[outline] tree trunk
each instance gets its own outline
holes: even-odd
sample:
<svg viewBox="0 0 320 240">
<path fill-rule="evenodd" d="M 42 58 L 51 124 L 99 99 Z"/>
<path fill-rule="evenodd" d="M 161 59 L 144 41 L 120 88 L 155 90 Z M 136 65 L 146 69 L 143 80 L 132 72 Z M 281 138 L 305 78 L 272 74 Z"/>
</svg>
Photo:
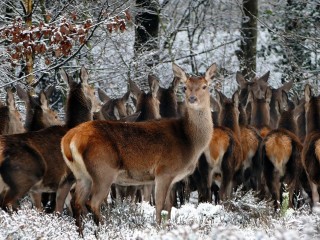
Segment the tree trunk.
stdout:
<svg viewBox="0 0 320 240">
<path fill-rule="evenodd" d="M 25 71 L 27 84 L 31 86 L 34 81 L 34 76 L 33 72 L 34 58 L 32 49 L 29 49 L 29 51 L 27 51 L 25 56 L 26 58 L 26 66 Z M 32 17 L 33 5 L 33 1 L 31 0 L 24 0 L 25 17 L 24 19 L 27 26 L 31 28 L 32 24 Z"/>
<path fill-rule="evenodd" d="M 134 48 L 135 56 L 139 61 L 139 66 L 136 66 L 136 77 L 142 72 L 148 72 L 150 69 L 144 69 L 145 67 L 150 68 L 159 62 L 159 55 L 157 50 L 159 49 L 158 37 L 159 31 L 159 4 L 158 0 L 136 0 L 137 13 L 135 17 L 135 25 L 136 23 Z M 146 84 L 144 80 L 141 85 L 145 88 Z M 152 50 L 156 53 L 151 53 Z"/>
<path fill-rule="evenodd" d="M 240 62 L 240 68 L 244 76 L 251 78 L 255 76 L 256 72 L 256 61 L 257 29 L 258 5 L 258 0 L 243 0 L 243 14 L 241 28 L 241 34 L 242 40 L 240 46 L 240 51 L 237 52 L 237 56 Z"/>
</svg>

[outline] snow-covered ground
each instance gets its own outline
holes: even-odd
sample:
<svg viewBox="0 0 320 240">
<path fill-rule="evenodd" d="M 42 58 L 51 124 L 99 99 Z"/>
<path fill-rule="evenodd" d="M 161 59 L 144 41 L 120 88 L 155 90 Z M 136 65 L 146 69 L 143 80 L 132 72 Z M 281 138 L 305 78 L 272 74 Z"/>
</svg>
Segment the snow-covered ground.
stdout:
<svg viewBox="0 0 320 240">
<path fill-rule="evenodd" d="M 320 212 L 316 209 L 312 214 L 308 205 L 299 210 L 283 209 L 278 213 L 274 213 L 268 202 L 258 202 L 251 193 L 244 194 L 238 193 L 233 199 L 222 205 L 215 205 L 208 203 L 196 204 L 196 194 L 191 202 L 177 209 L 173 208 L 171 221 L 167 221 L 160 227 L 154 224 L 155 208 L 146 203 L 136 204 L 123 203 L 113 208 L 104 209 L 103 214 L 105 218 L 105 223 L 97 228 L 91 219 L 87 220 L 85 224 L 84 239 L 162 239 L 166 240 L 177 239 L 277 239 L 320 239 Z M 0 239 L 79 239 L 73 219 L 66 215 L 60 216 L 42 213 L 30 208 L 30 203 L 25 199 L 21 210 L 9 216 L 5 211 L 0 211 Z"/>
</svg>

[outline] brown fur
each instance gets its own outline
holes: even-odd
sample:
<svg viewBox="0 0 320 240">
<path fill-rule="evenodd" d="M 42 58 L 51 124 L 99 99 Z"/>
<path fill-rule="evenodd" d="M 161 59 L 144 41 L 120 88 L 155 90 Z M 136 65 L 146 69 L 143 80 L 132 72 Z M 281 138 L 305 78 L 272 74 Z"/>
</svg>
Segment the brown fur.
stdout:
<svg viewBox="0 0 320 240">
<path fill-rule="evenodd" d="M 3 135 L 9 134 L 20 133 L 25 131 L 22 120 L 22 118 L 19 112 L 16 107 L 13 92 L 8 87 L 7 91 L 6 102 L 6 106 L 1 104 L 0 109 L 0 134 Z"/>
<path fill-rule="evenodd" d="M 93 212 L 96 223 L 101 220 L 100 211 L 100 204 L 109 192 L 110 187 L 113 182 L 124 185 L 142 184 L 155 182 L 156 196 L 156 220 L 159 224 L 161 220 L 161 212 L 166 204 L 170 217 L 171 204 L 169 196 L 171 185 L 194 171 L 200 155 L 210 142 L 213 130 L 210 108 L 210 100 L 208 86 L 210 79 L 215 75 L 216 66 L 212 65 L 207 71 L 204 77 L 187 77 L 185 72 L 174 63 L 173 68 L 175 76 L 181 79 L 186 85 L 186 92 L 187 108 L 185 116 L 180 119 L 161 119 L 157 121 L 153 121 L 134 123 L 124 123 L 104 121 L 95 121 L 82 124 L 68 132 L 61 142 L 62 151 L 65 155 L 67 147 L 71 149 L 71 156 L 65 156 L 65 161 L 77 179 L 75 194 L 75 212 L 76 222 L 82 232 L 81 219 L 81 214 L 85 212 L 85 203 L 89 200 L 88 204 Z M 66 140 L 71 136 L 71 142 Z M 72 157 L 74 161 L 68 161 Z"/>
<path fill-rule="evenodd" d="M 89 89 L 85 90 L 88 84 L 78 84 L 70 80 L 65 73 L 63 74 L 68 81 L 71 88 L 67 103 L 66 126 L 53 126 L 39 131 L 13 135 L 1 136 L 0 143 L 2 147 L 2 158 L 0 168 L 0 173 L 3 180 L 7 187 L 3 197 L 3 201 L 1 205 L 5 210 L 8 205 L 16 206 L 16 202 L 25 194 L 30 191 L 34 198 L 36 207 L 41 208 L 40 193 L 45 192 L 57 192 L 57 203 L 56 210 L 62 212 L 64 201 L 72 184 L 71 180 L 72 175 L 63 160 L 59 143 L 63 135 L 68 131 L 69 127 L 74 125 L 79 121 L 84 119 L 84 117 L 91 116 L 91 110 L 92 102 L 88 99 L 92 99 L 95 95 L 84 95 L 92 93 Z M 87 74 L 83 68 L 81 72 L 82 79 L 86 82 Z M 80 116 L 75 115 L 75 109 L 79 111 Z M 72 112 L 73 116 L 68 116 Z"/>
<path fill-rule="evenodd" d="M 300 142 L 297 136 L 293 133 L 285 129 L 277 129 L 272 131 L 264 138 L 262 145 L 262 156 L 264 163 L 264 178 L 266 179 L 266 183 L 274 201 L 275 210 L 277 210 L 282 203 L 282 196 L 281 183 L 283 182 L 287 184 L 289 193 L 289 207 L 293 208 L 293 197 L 294 191 L 299 191 L 299 180 L 301 173 L 302 168 L 301 159 L 302 144 Z"/>
<path fill-rule="evenodd" d="M 305 109 L 306 131 L 306 136 L 303 149 L 302 156 L 302 163 L 306 172 L 308 178 L 311 191 L 312 203 L 314 205 L 319 203 L 319 194 L 318 189 L 320 185 L 320 174 L 319 176 L 320 168 L 319 150 L 320 128 L 320 96 L 312 96 L 311 87 L 307 84 L 304 91 L 305 95 Z"/>
</svg>

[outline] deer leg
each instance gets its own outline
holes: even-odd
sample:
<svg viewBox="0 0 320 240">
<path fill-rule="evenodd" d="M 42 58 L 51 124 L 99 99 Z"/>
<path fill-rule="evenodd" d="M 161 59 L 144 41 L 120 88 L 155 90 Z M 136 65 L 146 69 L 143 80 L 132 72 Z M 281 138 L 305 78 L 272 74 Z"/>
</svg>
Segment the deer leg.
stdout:
<svg viewBox="0 0 320 240">
<path fill-rule="evenodd" d="M 75 190 L 74 199 L 74 201 L 72 200 L 73 209 L 72 210 L 74 214 L 74 216 L 76 220 L 76 224 L 78 228 L 79 234 L 82 235 L 83 228 L 82 223 L 82 219 L 81 219 L 84 212 L 87 212 L 85 204 L 89 197 L 91 191 L 92 185 L 92 181 L 91 179 L 84 176 L 80 179 L 77 179 Z"/>
<path fill-rule="evenodd" d="M 231 172 L 227 172 L 225 171 L 222 175 L 222 180 L 219 192 L 220 198 L 223 201 L 230 197 L 231 197 L 232 187 L 233 185 L 232 176 Z"/>
<path fill-rule="evenodd" d="M 41 199 L 42 193 L 34 192 L 30 192 L 30 196 L 34 205 L 36 208 L 37 209 L 40 211 L 42 211 L 43 210 L 42 203 Z"/>
<path fill-rule="evenodd" d="M 55 212 L 60 213 L 64 212 L 63 211 L 64 205 L 67 197 L 70 192 L 70 190 L 73 184 L 73 182 L 66 181 L 65 183 L 64 183 L 60 186 L 59 187 L 56 193 L 56 199 Z"/>
<path fill-rule="evenodd" d="M 155 194 L 156 214 L 156 221 L 159 225 L 161 222 L 161 212 L 164 208 L 165 201 L 171 184 L 173 179 L 172 177 L 167 175 L 162 175 L 164 176 L 157 176 L 155 180 Z"/>
<path fill-rule="evenodd" d="M 318 203 L 319 205 L 319 197 L 318 188 L 317 184 L 316 184 L 309 180 L 310 184 L 310 186 L 312 194 L 312 198 L 313 206 L 317 205 Z"/>
</svg>

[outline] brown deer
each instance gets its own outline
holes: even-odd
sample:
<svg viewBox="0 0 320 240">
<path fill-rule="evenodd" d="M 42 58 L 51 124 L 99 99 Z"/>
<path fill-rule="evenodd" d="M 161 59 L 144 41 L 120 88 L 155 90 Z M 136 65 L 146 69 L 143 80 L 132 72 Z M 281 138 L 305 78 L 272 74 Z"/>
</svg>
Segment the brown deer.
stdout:
<svg viewBox="0 0 320 240">
<path fill-rule="evenodd" d="M 309 182 L 311 190 L 312 201 L 312 205 L 319 205 L 319 195 L 318 188 L 320 185 L 320 130 L 320 96 L 313 96 L 312 93 L 311 86 L 307 84 L 304 89 L 305 103 L 305 109 L 306 131 L 306 137 L 304 143 L 302 155 L 302 163 L 307 175 Z"/>
<path fill-rule="evenodd" d="M 129 84 L 130 92 L 134 95 L 135 99 L 136 109 L 136 113 L 140 113 L 135 120 L 135 122 L 141 122 L 150 120 L 155 119 L 159 119 L 160 117 L 159 101 L 157 97 L 157 94 L 159 90 L 159 80 L 153 75 L 149 75 L 148 78 L 149 88 L 149 92 L 145 92 L 140 89 L 133 80 L 129 80 Z M 114 198 L 118 197 L 118 200 L 123 200 L 126 198 L 132 201 L 141 202 L 143 198 L 153 204 L 151 197 L 153 188 L 152 184 L 147 184 L 149 185 L 131 186 L 112 185 L 111 190 L 111 197 Z"/>
<path fill-rule="evenodd" d="M 27 132 L 36 131 L 40 130 L 53 125 L 60 125 L 63 123 L 59 119 L 58 115 L 55 111 L 50 108 L 49 103 L 49 99 L 53 92 L 56 87 L 49 86 L 45 91 L 41 90 L 38 95 L 34 95 L 29 91 L 25 91 L 21 86 L 17 85 L 16 87 L 19 98 L 25 102 L 26 109 L 26 113 L 25 128 Z M 45 208 L 46 212 L 51 212 L 54 210 L 55 198 L 55 193 L 42 193 L 42 204 Z"/>
<path fill-rule="evenodd" d="M 49 86 L 45 91 L 41 90 L 38 95 L 34 95 L 30 92 L 25 91 L 21 86 L 17 85 L 16 87 L 19 98 L 25 102 L 26 112 L 25 128 L 27 132 L 39 130 L 53 125 L 57 125 L 61 124 L 58 115 L 55 111 L 50 108 L 49 103 L 49 99 L 53 92 L 55 88 L 54 86 Z"/>
<path fill-rule="evenodd" d="M 265 96 L 261 98 L 257 98 L 251 90 L 249 93 L 247 103 L 251 105 L 251 110 L 250 125 L 254 126 L 259 131 L 262 138 L 266 136 L 267 133 L 271 130 L 270 125 L 270 103 L 272 95 L 272 90 L 268 87 L 265 92 Z"/>
<path fill-rule="evenodd" d="M 210 142 L 213 131 L 213 127 L 210 108 L 209 84 L 216 71 L 215 63 L 209 67 L 204 76 L 198 77 L 190 77 L 177 65 L 173 64 L 174 76 L 180 78 L 185 85 L 186 113 L 182 119 L 164 119 L 134 123 L 125 123 L 105 121 L 94 121 L 82 124 L 68 132 L 61 141 L 61 146 L 65 161 L 73 173 L 77 180 L 75 192 L 75 219 L 81 233 L 82 230 L 81 215 L 86 212 L 85 203 L 91 209 L 96 223 L 101 222 L 100 209 L 101 203 L 108 193 L 113 182 L 123 185 L 155 183 L 156 219 L 157 223 L 161 223 L 161 212 L 166 204 L 169 218 L 172 204 L 169 197 L 172 184 L 182 179 L 194 171 L 199 157 Z"/>
<path fill-rule="evenodd" d="M 23 124 L 21 115 L 19 111 L 17 110 L 14 97 L 12 90 L 9 87 L 7 90 L 6 101 L 6 105 L 3 105 L 0 101 L 0 119 L 1 117 L 0 126 L 0 134 L 2 135 L 18 133 L 21 133 L 25 131 Z M 1 193 L 1 188 L 0 191 Z"/>
<path fill-rule="evenodd" d="M 221 183 L 219 191 L 219 199 L 224 200 L 231 197 L 233 187 L 234 187 L 237 172 L 241 171 L 243 162 L 242 153 L 242 148 L 240 142 L 239 112 L 238 110 L 239 96 L 238 92 L 235 92 L 231 100 L 226 97 L 221 93 L 217 91 L 217 100 L 220 109 L 219 116 L 219 123 L 221 127 L 215 127 L 213 136 L 210 143 L 209 147 L 205 152 L 206 157 L 209 164 L 208 184 L 209 192 L 211 198 L 210 190 L 212 185 L 212 181 L 217 174 L 221 175 Z"/>
<path fill-rule="evenodd" d="M 25 194 L 29 192 L 32 197 L 36 207 L 41 209 L 41 193 L 46 192 L 57 192 L 56 203 L 56 211 L 62 212 L 65 199 L 72 184 L 72 176 L 62 157 L 60 146 L 61 139 L 69 129 L 84 121 L 92 119 L 92 109 L 96 102 L 93 89 L 87 83 L 88 76 L 86 71 L 83 67 L 81 70 L 81 82 L 78 83 L 69 78 L 66 73 L 62 70 L 62 77 L 68 82 L 70 89 L 67 101 L 66 122 L 65 126 L 52 126 L 38 131 L 19 134 L 0 136 L 0 163 L 1 185 L 5 190 L 3 197 L 2 208 L 5 209 L 10 205 L 16 210 L 18 200 Z"/>
<path fill-rule="evenodd" d="M 251 122 L 250 117 L 251 119 L 251 103 L 247 104 L 248 102 L 248 97 L 250 92 L 254 92 L 255 98 L 261 98 L 265 97 L 263 96 L 265 92 L 268 87 L 268 80 L 270 75 L 270 71 L 269 71 L 262 76 L 260 77 L 254 77 L 251 81 L 247 81 L 244 77 L 241 72 L 238 71 L 236 74 L 236 80 L 239 85 L 239 99 L 240 103 L 245 109 L 246 114 L 248 122 L 249 123 Z"/>
<path fill-rule="evenodd" d="M 271 90 L 272 92 L 272 96 L 270 102 L 270 124 L 269 124 L 271 129 L 276 129 L 278 125 L 277 126 L 279 119 L 280 116 L 277 109 L 279 104 L 282 106 L 282 97 L 283 91 L 287 94 L 292 87 L 293 83 L 293 81 L 291 81 L 284 83 L 281 87 L 274 89 L 276 88 L 272 88 Z"/>
<path fill-rule="evenodd" d="M 127 108 L 126 104 L 128 100 L 130 95 L 130 91 L 126 92 L 123 97 L 111 99 L 102 89 L 98 88 L 98 95 L 103 104 L 100 110 L 94 114 L 95 119 L 100 120 L 119 120 L 124 118 L 128 116 Z"/>
<path fill-rule="evenodd" d="M 298 194 L 300 185 L 299 181 L 302 171 L 301 155 L 302 145 L 299 139 L 295 134 L 296 130 L 296 123 L 293 116 L 294 104 L 289 100 L 286 92 L 282 90 L 282 99 L 280 103 L 277 100 L 275 109 L 279 116 L 278 119 L 278 128 L 271 131 L 267 134 L 263 140 L 261 148 L 261 156 L 263 163 L 263 170 L 265 181 L 274 202 L 274 207 L 277 211 L 282 204 L 282 186 L 286 182 L 289 193 L 289 207 L 294 208 L 294 192 Z"/>
</svg>

